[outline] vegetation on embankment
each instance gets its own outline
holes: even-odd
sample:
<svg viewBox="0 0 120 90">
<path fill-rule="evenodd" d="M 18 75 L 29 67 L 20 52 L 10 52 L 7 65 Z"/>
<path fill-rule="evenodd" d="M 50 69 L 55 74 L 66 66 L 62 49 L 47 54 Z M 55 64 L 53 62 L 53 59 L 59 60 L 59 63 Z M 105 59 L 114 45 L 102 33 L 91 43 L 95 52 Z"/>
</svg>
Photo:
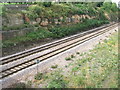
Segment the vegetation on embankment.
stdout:
<svg viewBox="0 0 120 90">
<path fill-rule="evenodd" d="M 14 38 L 12 38 L 8 40 L 3 41 L 3 47 L 8 47 L 16 45 L 20 43 L 23 43 L 29 41 L 38 40 L 42 39 L 51 38 L 55 39 L 56 38 L 60 38 L 71 35 L 75 34 L 79 32 L 87 30 L 93 28 L 100 26 L 104 24 L 108 24 L 110 22 L 106 20 L 101 20 L 89 19 L 91 20 L 86 20 L 82 23 L 80 23 L 72 25 L 62 26 L 58 26 L 53 28 L 47 29 L 40 27 L 35 31 L 32 32 L 27 34 L 24 36 L 18 36 Z"/>
<path fill-rule="evenodd" d="M 16 36 L 15 38 L 11 38 L 7 40 L 3 40 L 3 47 L 8 47 L 16 45 L 20 43 L 28 42 L 33 40 L 37 40 L 49 38 L 60 38 L 77 33 L 78 32 L 82 31 L 105 24 L 112 20 L 115 21 L 117 20 L 117 10 L 118 10 L 115 4 L 113 3 L 108 2 L 102 3 L 58 3 L 60 4 L 54 3 L 46 2 L 44 3 L 37 3 L 28 7 L 28 10 L 16 11 L 18 10 L 8 10 L 4 7 L 1 9 L 3 9 L 1 13 L 3 16 L 3 18 L 6 18 L 4 22 L 8 20 L 7 15 L 11 14 L 15 14 L 15 13 L 19 15 L 20 18 L 22 16 L 18 14 L 23 14 L 24 18 L 24 24 L 20 25 L 16 26 L 18 25 L 11 26 L 3 25 L 2 30 L 6 30 L 4 31 L 11 30 L 19 30 L 25 28 L 33 28 L 35 29 L 34 32 L 31 32 L 23 36 Z M 45 24 L 46 22 L 44 19 L 46 20 L 47 19 L 47 26 L 44 28 L 41 24 L 41 23 Z M 34 23 L 38 21 L 40 22 L 35 24 L 31 24 L 33 20 Z M 74 18 L 77 16 L 72 17 L 74 15 L 78 15 L 77 17 L 75 21 Z M 71 19 L 69 23 L 68 24 L 67 19 Z M 79 15 L 79 17 L 81 19 L 77 20 Z M 84 17 L 85 15 L 89 15 L 85 17 Z M 83 15 L 82 18 L 80 15 Z M 109 16 L 110 14 L 111 16 L 111 17 Z M 58 21 L 55 21 L 56 20 Z M 76 22 L 77 21 L 77 24 Z"/>
<path fill-rule="evenodd" d="M 107 19 L 112 21 L 116 21 L 118 16 L 117 13 L 118 13 L 118 9 L 115 3 L 105 2 L 106 3 L 101 2 L 97 3 L 98 2 L 90 3 L 80 3 L 80 2 L 76 4 L 77 3 L 62 3 L 56 4 L 58 3 L 45 2 L 43 3 L 39 2 L 33 5 L 30 5 L 27 10 L 21 10 L 23 11 L 15 10 L 9 10 L 4 7 L 2 7 L 2 9 L 0 13 L 4 19 L 3 24 L 4 24 L 2 28 L 4 29 L 2 30 L 12 30 L 16 29 L 18 30 L 26 26 L 26 23 L 31 25 L 32 24 L 37 24 L 39 26 L 43 26 L 45 22 L 46 24 L 45 26 L 55 25 L 55 24 L 59 25 L 61 22 L 61 24 L 65 24 L 69 23 L 67 21 L 68 16 L 70 18 L 72 19 L 71 21 L 73 24 L 75 16 L 74 18 L 71 18 L 72 16 L 77 15 L 89 15 L 86 17 L 84 16 L 79 18 L 83 19 L 87 18 L 88 19 L 93 18 L 105 20 Z M 13 26 L 13 29 L 10 25 L 6 25 L 11 22 L 12 22 L 9 18 L 9 16 L 14 17 L 19 19 L 22 18 L 23 18 L 24 22 L 23 23 L 25 24 L 19 25 L 17 27 L 17 24 Z M 14 15 L 12 16 L 12 14 L 14 14 L 19 15 L 15 17 Z M 82 21 L 81 19 L 80 21 Z M 18 21 L 17 23 L 19 23 Z"/>
<path fill-rule="evenodd" d="M 68 62 L 72 60 L 72 62 L 68 65 L 62 68 L 59 67 L 59 63 L 57 66 L 56 70 L 54 70 L 48 73 L 42 74 L 43 77 L 39 80 L 40 79 L 30 81 L 32 86 L 41 87 L 41 86 L 49 88 L 118 88 L 118 51 L 118 33 L 114 33 L 109 39 L 110 40 L 104 40 L 104 42 L 100 43 L 92 50 L 86 53 L 82 53 L 76 52 L 76 54 L 69 56 L 70 60 L 65 59 L 67 63 Z M 39 72 L 38 75 L 39 77 Z"/>
</svg>

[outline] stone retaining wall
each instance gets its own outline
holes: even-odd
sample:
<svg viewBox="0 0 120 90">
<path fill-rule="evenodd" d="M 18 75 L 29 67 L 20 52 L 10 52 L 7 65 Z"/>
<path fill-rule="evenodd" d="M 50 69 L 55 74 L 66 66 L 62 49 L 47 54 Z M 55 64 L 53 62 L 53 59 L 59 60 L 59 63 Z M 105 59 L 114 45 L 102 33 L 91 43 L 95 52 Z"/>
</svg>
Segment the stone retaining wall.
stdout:
<svg viewBox="0 0 120 90">
<path fill-rule="evenodd" d="M 25 10 L 31 5 L 29 4 L 17 4 L 15 5 L 5 5 L 6 8 L 12 10 Z"/>
<path fill-rule="evenodd" d="M 23 36 L 28 33 L 34 31 L 34 29 L 26 28 L 21 30 L 17 30 L 5 31 L 0 31 L 1 35 L 0 33 L 0 37 L 2 37 L 2 40 L 6 40 L 17 36 Z"/>
<path fill-rule="evenodd" d="M 91 17 L 87 15 L 74 15 L 70 17 L 62 18 L 64 17 L 55 18 L 54 17 L 53 22 L 48 20 L 47 18 L 38 18 L 35 20 L 31 20 L 25 15 L 19 14 L 21 13 L 16 13 L 16 16 L 15 14 L 11 15 L 11 14 L 6 17 L 8 18 L 2 18 L 2 25 L 9 26 L 13 26 L 13 27 L 17 25 L 23 25 L 25 21 L 26 22 L 27 22 L 32 25 L 37 24 L 43 27 L 47 27 L 47 26 L 52 24 L 57 25 L 67 24 L 66 25 L 70 23 L 76 24 L 75 23 L 83 22 L 81 21 L 84 19 L 91 19 L 96 17 Z M 2 37 L 2 40 L 6 40 L 17 36 L 21 36 L 25 35 L 25 34 L 30 32 L 34 30 L 30 29 L 23 29 L 21 30 L 16 30 L 4 31 L 0 31 L 0 33 L 2 33 L 0 37 Z M 25 18 L 25 20 L 23 20 L 23 15 Z"/>
<path fill-rule="evenodd" d="M 77 23 L 82 22 L 83 19 L 91 19 L 96 17 L 91 17 L 88 15 L 72 15 L 74 16 L 63 18 L 64 17 L 54 18 L 52 23 L 52 21 L 49 22 L 48 18 L 37 18 L 37 19 L 33 21 L 34 20 L 31 21 L 26 15 L 25 17 L 30 20 L 26 21 L 31 24 L 39 24 L 41 26 L 47 26 L 51 24 L 56 24 L 56 25 L 60 24 L 58 25 L 62 24 L 67 23 L 65 24 L 72 23 Z"/>
</svg>

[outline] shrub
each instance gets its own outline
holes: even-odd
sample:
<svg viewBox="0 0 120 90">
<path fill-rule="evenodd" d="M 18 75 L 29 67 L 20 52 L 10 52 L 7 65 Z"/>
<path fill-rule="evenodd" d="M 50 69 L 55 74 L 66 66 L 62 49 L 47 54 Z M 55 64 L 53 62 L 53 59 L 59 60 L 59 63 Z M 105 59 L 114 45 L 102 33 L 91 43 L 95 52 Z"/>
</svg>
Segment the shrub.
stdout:
<svg viewBox="0 0 120 90">
<path fill-rule="evenodd" d="M 35 20 L 35 17 L 36 19 L 39 15 L 38 14 L 31 11 L 32 12 L 30 12 L 27 14 L 28 16 L 31 20 Z"/>
<path fill-rule="evenodd" d="M 31 38 L 31 40 L 37 39 L 35 40 L 42 39 L 43 39 L 51 37 L 51 33 L 49 31 L 45 30 L 38 30 L 27 34 L 26 37 Z"/>
<path fill-rule="evenodd" d="M 5 17 L 6 15 L 7 10 L 5 6 L 4 5 L 0 5 L 0 16 L 1 16 Z"/>
<path fill-rule="evenodd" d="M 21 36 L 16 37 L 9 40 L 3 41 L 3 47 L 5 47 L 13 45 L 17 43 L 28 41 L 43 39 L 48 38 L 60 38 L 71 35 L 75 34 L 81 31 L 84 31 L 91 28 L 97 27 L 103 24 L 109 23 L 108 21 L 102 20 L 98 20 L 93 19 L 89 20 L 85 20 L 83 23 L 79 23 L 74 25 L 60 26 L 54 27 L 49 29 L 49 32 L 47 29 L 40 27 L 35 31 L 28 33 L 24 36 L 21 37 Z M 3 27 L 3 30 L 7 30 L 14 29 L 12 30 L 16 29 L 20 29 L 26 27 L 31 27 L 31 28 L 34 26 L 27 24 L 26 24 L 23 26 L 7 27 Z"/>
<path fill-rule="evenodd" d="M 31 7 L 30 5 L 28 9 L 29 11 L 28 10 L 27 14 L 30 19 L 34 19 L 41 15 L 41 14 L 44 10 L 44 7 L 42 7 L 38 5 L 31 5 Z"/>
<path fill-rule="evenodd" d="M 42 4 L 46 7 L 50 7 L 52 5 L 51 2 L 45 2 Z"/>
<path fill-rule="evenodd" d="M 28 7 L 29 11 L 32 11 L 38 14 L 41 12 L 41 8 L 37 5 L 31 5 L 30 7 L 29 5 L 29 9 Z"/>
<path fill-rule="evenodd" d="M 82 23 L 80 23 L 73 25 L 59 27 L 59 26 L 49 29 L 49 31 L 53 33 L 53 38 L 59 38 L 74 34 L 76 34 L 78 32 L 86 30 L 92 28 L 97 27 L 103 24 L 110 23 L 108 21 L 100 20 L 92 19 L 90 20 L 86 20 Z"/>
<path fill-rule="evenodd" d="M 41 6 L 44 4 L 41 2 L 37 2 L 38 5 Z"/>
<path fill-rule="evenodd" d="M 13 44 L 15 43 L 11 40 L 7 40 L 3 42 L 2 47 L 7 47 L 15 45 Z"/>
<path fill-rule="evenodd" d="M 22 42 L 30 41 L 35 40 L 43 39 L 52 37 L 52 33 L 47 30 L 43 28 L 39 27 L 39 29 L 35 31 L 28 33 L 24 36 L 18 36 L 14 38 L 12 38 L 8 40 L 3 41 L 3 47 L 7 47 L 12 46 L 15 44 Z"/>
</svg>

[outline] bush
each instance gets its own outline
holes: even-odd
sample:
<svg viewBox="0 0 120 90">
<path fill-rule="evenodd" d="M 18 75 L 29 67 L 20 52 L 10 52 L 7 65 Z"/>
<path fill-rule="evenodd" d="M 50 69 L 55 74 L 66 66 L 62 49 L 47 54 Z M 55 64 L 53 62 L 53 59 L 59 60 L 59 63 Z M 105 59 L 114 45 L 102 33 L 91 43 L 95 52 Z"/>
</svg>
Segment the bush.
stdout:
<svg viewBox="0 0 120 90">
<path fill-rule="evenodd" d="M 59 26 L 51 28 L 50 28 L 48 32 L 48 30 L 41 27 L 37 28 L 39 29 L 35 31 L 29 33 L 24 36 L 21 37 L 21 36 L 13 38 L 9 40 L 3 41 L 3 45 L 4 47 L 11 46 L 18 43 L 23 42 L 35 40 L 38 40 L 48 38 L 60 38 L 71 35 L 78 33 L 78 32 L 87 30 L 91 28 L 97 27 L 103 24 L 109 23 L 108 21 L 100 20 L 90 19 L 92 20 L 86 20 L 82 23 L 77 24 L 73 25 L 58 27 Z M 29 27 L 29 24 L 27 25 L 27 24 L 23 26 L 25 27 Z M 14 27 L 14 29 L 17 28 L 22 28 L 20 27 Z M 7 29 L 8 30 L 11 28 Z"/>
<path fill-rule="evenodd" d="M 7 10 L 5 6 L 4 5 L 0 5 L 0 16 L 1 16 L 5 17 L 6 15 Z"/>
<path fill-rule="evenodd" d="M 35 40 L 43 39 L 47 38 L 51 38 L 52 37 L 52 33 L 47 30 L 43 28 L 38 27 L 40 28 L 39 29 L 35 31 L 28 33 L 24 36 L 18 36 L 14 38 L 12 38 L 8 40 L 3 41 L 3 47 L 8 47 L 13 45 L 16 44 L 23 42 Z"/>
<path fill-rule="evenodd" d="M 76 34 L 78 32 L 86 30 L 92 28 L 97 27 L 103 24 L 110 23 L 107 21 L 99 20 L 91 19 L 90 20 L 86 20 L 82 23 L 77 24 L 69 26 L 58 27 L 58 26 L 54 28 L 49 29 L 51 33 L 52 31 L 53 35 L 53 38 L 59 38 L 74 34 Z"/>
<path fill-rule="evenodd" d="M 45 2 L 44 1 L 43 6 L 48 7 L 52 6 L 51 5 L 51 2 Z"/>
<path fill-rule="evenodd" d="M 29 11 L 32 11 L 38 14 L 41 12 L 41 8 L 37 5 L 31 5 L 30 7 L 29 5 L 29 9 L 28 7 Z"/>
<path fill-rule="evenodd" d="M 31 38 L 33 40 L 34 39 L 38 39 L 36 40 L 41 39 L 50 38 L 52 35 L 52 33 L 47 30 L 46 30 L 42 28 L 41 29 L 39 28 L 38 30 L 30 33 L 28 33 L 26 37 Z"/>
<path fill-rule="evenodd" d="M 37 2 L 38 5 L 41 6 L 44 4 L 41 2 Z"/>
<path fill-rule="evenodd" d="M 35 18 L 39 17 L 44 10 L 45 9 L 41 6 L 37 5 L 31 5 L 31 7 L 30 5 L 28 9 L 29 11 L 27 13 L 29 18 L 31 19 L 35 19 Z"/>
</svg>

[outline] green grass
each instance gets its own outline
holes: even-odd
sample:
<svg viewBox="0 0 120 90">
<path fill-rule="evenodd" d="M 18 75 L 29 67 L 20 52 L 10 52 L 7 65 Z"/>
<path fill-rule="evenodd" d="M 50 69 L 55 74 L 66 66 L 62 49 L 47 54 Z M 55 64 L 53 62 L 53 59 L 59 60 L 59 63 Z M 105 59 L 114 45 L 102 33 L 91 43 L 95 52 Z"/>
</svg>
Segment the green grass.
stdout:
<svg viewBox="0 0 120 90">
<path fill-rule="evenodd" d="M 82 59 L 77 62 L 79 64 L 77 65 L 82 64 L 83 64 L 80 69 L 77 69 L 76 69 L 76 64 L 74 67 L 72 71 L 73 72 L 74 68 L 77 73 L 77 70 L 78 70 L 78 74 L 74 76 L 72 74 L 70 77 L 70 82 L 72 77 L 73 79 L 71 80 L 73 81 L 69 83 L 73 85 L 70 87 L 79 87 L 88 88 L 86 87 L 95 88 L 100 88 L 104 87 L 105 81 L 106 81 L 106 77 L 110 76 L 112 74 L 111 71 L 116 72 L 118 72 L 117 64 L 118 60 L 117 49 L 118 45 L 117 47 L 117 34 L 116 34 L 109 39 L 111 40 L 105 40 L 104 43 L 100 44 L 97 45 L 91 52 L 91 54 L 88 54 L 87 57 L 82 58 Z M 107 87 L 109 88 L 109 87 L 113 88 L 117 88 L 117 83 L 118 79 L 117 78 L 115 78 L 119 76 L 116 74 L 111 78 L 114 78 L 110 80 L 112 81 L 108 81 L 108 83 Z M 82 84 L 79 83 L 79 79 L 74 77 L 80 77 L 78 76 L 83 77 L 83 80 L 81 82 Z M 91 63 L 86 63 L 89 61 Z M 110 82 L 115 81 L 112 83 Z M 94 59 L 94 60 L 91 59 L 95 58 Z"/>
<path fill-rule="evenodd" d="M 63 75 L 61 74 L 61 70 L 57 70 L 59 71 L 56 71 L 53 73 L 52 74 L 49 78 L 49 81 L 47 86 L 45 87 L 50 88 L 66 88 L 67 84 L 67 83 L 64 79 Z"/>
<path fill-rule="evenodd" d="M 17 46 L 17 44 L 29 41 L 32 41 L 37 40 L 35 41 L 47 38 L 50 38 L 52 35 L 52 33 L 47 30 L 43 28 L 39 28 L 38 30 L 28 33 L 24 36 L 18 36 L 14 38 L 12 38 L 8 40 L 3 41 L 3 47 L 7 47 L 14 46 L 16 44 Z"/>
<path fill-rule="evenodd" d="M 47 86 L 49 88 L 63 88 L 67 87 L 72 88 L 118 88 L 118 53 L 117 55 L 118 49 L 117 51 L 118 47 L 118 36 L 119 35 L 115 34 L 111 36 L 109 40 L 105 40 L 104 43 L 100 43 L 92 50 L 90 50 L 90 53 L 82 53 L 81 56 L 87 56 L 80 59 L 75 60 L 75 63 L 73 62 L 69 65 L 73 68 L 66 72 L 63 68 L 63 71 L 67 73 L 67 77 L 66 75 L 62 75 L 62 71 L 60 70 L 51 73 L 53 74 L 49 75 L 49 79 L 48 80 L 49 82 Z M 65 67 L 68 68 L 70 67 Z"/>
</svg>

